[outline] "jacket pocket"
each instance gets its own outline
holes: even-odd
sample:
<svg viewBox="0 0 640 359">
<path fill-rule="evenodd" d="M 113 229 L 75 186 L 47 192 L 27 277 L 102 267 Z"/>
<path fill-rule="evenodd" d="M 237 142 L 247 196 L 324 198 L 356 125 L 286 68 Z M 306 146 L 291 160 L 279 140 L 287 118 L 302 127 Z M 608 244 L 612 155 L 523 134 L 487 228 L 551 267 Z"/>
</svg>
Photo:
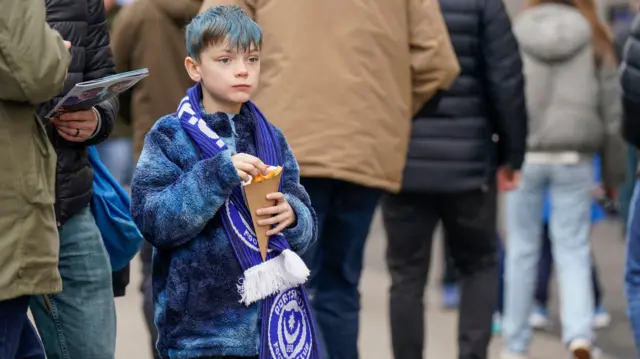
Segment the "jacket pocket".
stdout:
<svg viewBox="0 0 640 359">
<path fill-rule="evenodd" d="M 25 152 L 20 156 L 24 156 L 24 164 L 28 166 L 23 168 L 24 177 L 22 183 L 22 191 L 26 200 L 30 203 L 53 204 L 55 200 L 55 186 L 56 164 L 57 157 L 53 148 L 39 119 L 33 114 L 31 124 L 29 131 L 29 138 L 25 142 L 23 146 Z"/>
</svg>

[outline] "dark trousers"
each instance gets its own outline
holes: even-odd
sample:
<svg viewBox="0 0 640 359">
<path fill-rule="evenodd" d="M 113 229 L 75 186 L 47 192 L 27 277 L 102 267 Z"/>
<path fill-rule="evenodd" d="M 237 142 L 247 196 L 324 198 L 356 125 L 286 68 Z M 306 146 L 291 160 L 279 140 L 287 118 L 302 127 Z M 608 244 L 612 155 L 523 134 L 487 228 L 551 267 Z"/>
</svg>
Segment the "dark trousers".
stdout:
<svg viewBox="0 0 640 359">
<path fill-rule="evenodd" d="M 41 343 L 27 315 L 30 298 L 29 295 L 17 298 L 0 302 L 0 359 L 45 359 L 45 354 Z"/>
<path fill-rule="evenodd" d="M 403 194 L 386 196 L 383 202 L 384 222 L 388 237 L 387 260 L 392 282 L 390 290 L 390 308 L 392 343 L 395 359 L 422 359 L 424 342 L 424 290 L 427 282 L 430 263 L 433 234 L 437 224 L 442 221 L 446 233 L 445 244 L 449 249 L 460 277 L 461 300 L 459 310 L 458 337 L 459 359 L 486 359 L 491 334 L 492 318 L 496 305 L 497 287 L 496 246 L 496 191 L 492 189 L 452 194 Z"/>
<path fill-rule="evenodd" d="M 154 322 L 154 310 L 152 284 L 152 256 L 153 248 L 151 244 L 145 241 L 141 250 L 140 255 L 142 266 L 142 270 L 143 278 L 140 289 L 143 295 L 143 311 L 148 330 L 151 338 L 151 346 L 154 359 L 159 359 L 160 357 L 155 346 L 158 336 L 157 329 Z"/>
<path fill-rule="evenodd" d="M 358 359 L 357 343 L 359 327 L 360 296 L 358 288 L 363 264 L 364 249 L 372 218 L 382 191 L 338 180 L 318 178 L 302 178 L 301 182 L 309 194 L 318 219 L 318 240 L 305 254 L 303 258 L 311 270 L 311 277 L 307 285 L 318 326 L 326 346 L 322 359 Z"/>
<path fill-rule="evenodd" d="M 442 280 L 442 286 L 453 286 L 458 284 L 458 274 L 449 248 L 445 244 L 444 249 L 444 262 L 445 266 L 443 271 Z"/>
<path fill-rule="evenodd" d="M 551 247 L 551 241 L 549 235 L 549 228 L 546 223 L 543 229 L 543 242 L 538 267 L 538 272 L 536 285 L 535 298 L 537 304 L 542 306 L 547 307 L 549 296 L 549 283 L 553 268 L 553 257 Z M 592 259 L 592 280 L 594 295 L 594 302 L 596 307 L 602 303 L 602 288 L 600 284 L 595 262 Z"/>
</svg>

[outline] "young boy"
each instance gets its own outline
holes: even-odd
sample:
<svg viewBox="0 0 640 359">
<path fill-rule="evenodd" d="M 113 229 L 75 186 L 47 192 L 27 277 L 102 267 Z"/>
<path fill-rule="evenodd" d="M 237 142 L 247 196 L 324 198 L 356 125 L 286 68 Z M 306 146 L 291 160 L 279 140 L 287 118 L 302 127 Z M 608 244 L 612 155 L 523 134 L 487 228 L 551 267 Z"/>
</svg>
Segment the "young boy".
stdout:
<svg viewBox="0 0 640 359">
<path fill-rule="evenodd" d="M 188 74 L 197 83 L 182 101 L 176 113 L 162 117 L 147 135 L 132 184 L 132 215 L 145 238 L 154 245 L 153 280 L 155 319 L 159 334 L 157 348 L 162 358 L 297 358 L 318 358 L 315 332 L 303 284 L 310 272 L 296 254 L 306 250 L 316 237 L 316 219 L 308 195 L 299 182 L 298 165 L 282 133 L 269 123 L 249 99 L 256 89 L 260 72 L 261 29 L 238 6 L 215 6 L 195 17 L 186 28 L 187 56 L 185 63 Z M 258 225 L 271 227 L 267 260 L 263 262 L 242 190 L 242 183 L 268 172 L 267 165 L 283 167 L 280 191 L 266 196 L 276 204 L 256 211 L 258 215 L 270 215 Z"/>
</svg>

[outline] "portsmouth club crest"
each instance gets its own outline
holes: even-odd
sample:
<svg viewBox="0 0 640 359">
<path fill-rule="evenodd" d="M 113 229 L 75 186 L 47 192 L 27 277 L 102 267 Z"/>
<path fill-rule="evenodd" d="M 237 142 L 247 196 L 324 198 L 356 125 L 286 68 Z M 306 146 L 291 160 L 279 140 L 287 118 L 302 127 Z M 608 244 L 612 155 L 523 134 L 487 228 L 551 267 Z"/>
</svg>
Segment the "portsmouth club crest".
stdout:
<svg viewBox="0 0 640 359">
<path fill-rule="evenodd" d="M 276 296 L 271 311 L 269 319 L 269 344 L 271 356 L 276 359 L 307 359 L 311 357 L 312 349 L 312 336 L 311 323 L 307 317 L 304 298 L 298 288 L 293 288 L 283 292 Z"/>
</svg>

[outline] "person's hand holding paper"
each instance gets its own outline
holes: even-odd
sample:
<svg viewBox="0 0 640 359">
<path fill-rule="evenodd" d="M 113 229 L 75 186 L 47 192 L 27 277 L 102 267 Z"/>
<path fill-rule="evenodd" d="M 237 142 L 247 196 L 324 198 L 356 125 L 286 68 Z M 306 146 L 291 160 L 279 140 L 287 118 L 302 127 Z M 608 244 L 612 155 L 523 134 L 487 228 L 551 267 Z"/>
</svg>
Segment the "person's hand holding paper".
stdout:
<svg viewBox="0 0 640 359">
<path fill-rule="evenodd" d="M 92 108 L 91 109 L 72 112 L 63 113 L 58 117 L 54 117 L 50 118 L 51 123 L 54 125 L 59 135 L 66 140 L 72 142 L 83 142 L 93 136 L 98 126 L 99 121 L 97 111 Z"/>
</svg>

